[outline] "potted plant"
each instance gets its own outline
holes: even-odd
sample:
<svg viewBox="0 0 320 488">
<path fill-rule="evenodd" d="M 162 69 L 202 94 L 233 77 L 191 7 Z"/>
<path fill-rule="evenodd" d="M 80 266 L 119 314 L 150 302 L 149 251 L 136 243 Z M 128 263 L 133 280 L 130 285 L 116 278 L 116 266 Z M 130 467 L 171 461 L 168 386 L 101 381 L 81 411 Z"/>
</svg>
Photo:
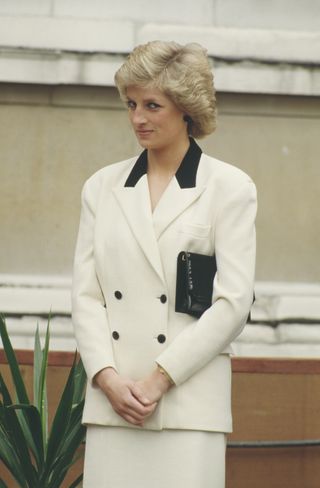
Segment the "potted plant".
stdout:
<svg viewBox="0 0 320 488">
<path fill-rule="evenodd" d="M 85 428 L 81 423 L 84 400 L 84 392 L 86 377 L 81 360 L 77 361 L 76 354 L 50 428 L 48 430 L 48 410 L 46 381 L 50 333 L 48 324 L 43 351 L 40 343 L 39 330 L 37 329 L 35 337 L 33 379 L 33 401 L 31 402 L 10 340 L 8 335 L 4 317 L 0 314 L 0 335 L 14 385 L 14 400 L 0 372 L 0 458 L 21 488 L 60 488 L 66 474 L 77 458 L 77 449 L 84 440 Z M 82 480 L 82 474 L 77 479 L 73 481 L 69 488 L 74 488 L 79 485 Z M 4 481 L 0 478 L 0 488 L 8 488 Z"/>
</svg>

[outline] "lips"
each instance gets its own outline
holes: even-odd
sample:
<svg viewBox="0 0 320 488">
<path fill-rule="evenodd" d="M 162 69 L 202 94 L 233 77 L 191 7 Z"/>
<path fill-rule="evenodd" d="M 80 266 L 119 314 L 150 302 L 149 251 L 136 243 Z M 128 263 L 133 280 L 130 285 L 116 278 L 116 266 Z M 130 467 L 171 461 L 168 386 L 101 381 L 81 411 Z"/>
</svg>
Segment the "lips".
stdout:
<svg viewBox="0 0 320 488">
<path fill-rule="evenodd" d="M 137 130 L 136 133 L 140 136 L 145 136 L 150 135 L 153 131 L 154 130 L 149 130 L 143 129 L 145 130 Z"/>
</svg>

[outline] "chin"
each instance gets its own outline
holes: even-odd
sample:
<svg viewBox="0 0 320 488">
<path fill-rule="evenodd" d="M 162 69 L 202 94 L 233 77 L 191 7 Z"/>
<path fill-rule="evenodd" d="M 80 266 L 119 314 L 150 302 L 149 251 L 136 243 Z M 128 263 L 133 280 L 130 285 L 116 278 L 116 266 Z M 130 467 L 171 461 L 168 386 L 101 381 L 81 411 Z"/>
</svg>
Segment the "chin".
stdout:
<svg viewBox="0 0 320 488">
<path fill-rule="evenodd" d="M 158 147 L 159 146 L 155 143 L 147 140 L 142 139 L 138 139 L 139 144 L 145 149 L 157 149 Z"/>
</svg>

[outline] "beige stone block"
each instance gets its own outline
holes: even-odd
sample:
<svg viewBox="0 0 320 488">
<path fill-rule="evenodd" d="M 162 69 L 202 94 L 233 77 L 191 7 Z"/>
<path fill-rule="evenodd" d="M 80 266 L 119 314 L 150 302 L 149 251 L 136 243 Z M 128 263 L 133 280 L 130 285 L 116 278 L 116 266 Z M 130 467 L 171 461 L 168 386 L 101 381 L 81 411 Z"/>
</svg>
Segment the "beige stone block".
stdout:
<svg viewBox="0 0 320 488">
<path fill-rule="evenodd" d="M 228 115 L 233 116 L 245 113 L 247 115 L 259 115 L 269 117 L 292 117 L 299 118 L 301 115 L 305 118 L 320 118 L 320 97 L 311 97 L 287 96 L 283 95 L 279 97 L 270 95 L 262 96 L 258 94 L 250 94 L 250 95 L 235 93 L 227 93 L 219 92 L 217 97 L 218 103 L 218 115 Z"/>
<path fill-rule="evenodd" d="M 213 6 L 211 0 L 199 0 L 195 2 L 192 0 L 176 0 L 173 2 L 170 0 L 162 0 L 161 5 L 156 1 L 148 0 L 120 1 L 116 2 L 109 0 L 92 0 L 88 1 L 68 0 L 54 0 L 54 11 L 56 16 L 84 17 L 89 18 L 124 19 L 129 19 L 139 23 L 147 21 L 166 22 L 175 22 L 183 24 L 207 24 L 212 22 L 213 18 Z"/>
<path fill-rule="evenodd" d="M 103 20 L 44 17 L 35 17 L 31 16 L 21 17 L 3 17 L 0 17 L 0 45 L 6 47 L 19 47 L 41 49 L 66 50 L 90 52 L 128 52 L 132 50 L 134 41 L 134 32 L 132 23 L 124 20 L 119 21 Z"/>
<path fill-rule="evenodd" d="M 36 105 L 45 105 L 49 104 L 50 100 L 50 92 L 45 86 L 41 85 L 32 85 L 22 84 L 14 85 L 10 83 L 0 83 L 0 104 L 21 105 L 19 104 Z"/>
<path fill-rule="evenodd" d="M 116 109 L 124 110 L 124 104 L 117 95 L 117 93 L 114 88 L 109 87 L 85 86 L 63 86 L 54 86 L 51 90 L 51 103 L 55 106 L 96 108 L 105 110 L 106 109 Z"/>
<path fill-rule="evenodd" d="M 85 179 L 98 169 L 109 163 L 124 159 L 136 153 L 135 142 L 126 121 L 125 111 L 74 107 L 3 105 L 0 108 L 0 125 L 6 129 L 0 132 L 0 145 L 2 149 L 0 169 L 0 179 L 2 186 L 0 198 L 1 243 L 0 268 L 2 273 L 70 274 L 71 270 L 80 209 L 80 192 Z"/>
<path fill-rule="evenodd" d="M 258 27 L 262 29 L 283 29 L 292 30 L 319 31 L 320 4 L 318 0 L 309 0 L 306 2 L 299 0 L 289 0 L 273 1 L 241 0 L 240 2 L 235 0 L 215 0 L 215 19 L 217 24 L 227 27 L 233 27 L 235 26 L 246 29 L 247 28 Z"/>
<path fill-rule="evenodd" d="M 17 0 L 1 0 L 0 5 L 0 15 L 8 15 L 17 16 L 24 15 L 41 16 L 50 15 L 51 11 L 52 0 L 29 0 L 25 1 Z"/>
<path fill-rule="evenodd" d="M 318 64 L 319 60 L 320 37 L 319 28 L 315 31 L 301 30 L 290 31 L 283 29 L 276 30 L 270 29 L 260 29 L 253 26 L 249 29 L 215 26 L 201 26 L 193 23 L 187 26 L 169 23 L 165 24 L 156 22 L 143 24 L 137 31 L 137 37 L 139 44 L 154 39 L 158 39 L 168 41 L 173 39 L 183 44 L 190 42 L 197 42 L 206 47 L 210 55 L 217 59 L 274 61 L 279 62 L 298 62 L 302 64 L 311 63 Z"/>
<path fill-rule="evenodd" d="M 3 102 L 0 106 L 0 144 L 1 148 L 0 177 L 2 188 L 0 200 L 1 242 L 0 267 L 1 273 L 70 274 L 80 208 L 80 191 L 85 179 L 102 166 L 138 154 L 140 150 L 127 120 L 126 111 L 122 109 L 115 89 L 88 87 L 39 87 L 39 98 L 35 95 L 34 86 L 30 91 L 29 101 L 27 87 L 13 87 L 3 96 Z M 259 206 L 257 220 L 258 251 L 256 279 L 264 281 L 319 282 L 320 269 L 318 265 L 320 245 L 318 199 L 320 175 L 319 156 L 319 99 L 218 94 L 218 128 L 215 134 L 199 142 L 203 149 L 209 154 L 239 167 L 251 175 L 257 186 Z"/>
<path fill-rule="evenodd" d="M 218 127 L 216 133 L 204 140 L 203 146 L 208 153 L 238 166 L 250 174 L 257 185 L 259 206 L 257 220 L 257 280 L 320 282 L 320 266 L 318 266 L 320 243 L 320 218 L 318 210 L 320 173 L 319 156 L 320 151 L 319 120 L 314 113 L 309 117 L 308 104 L 303 111 L 299 102 L 300 113 L 295 116 L 286 116 L 281 113 L 281 97 L 277 97 L 279 108 L 275 106 L 273 115 L 246 114 L 246 97 L 243 97 L 243 114 L 221 113 L 218 119 Z M 261 97 L 259 102 L 261 113 L 269 101 L 269 97 Z M 319 100 L 314 99 L 314 103 L 319 106 Z M 290 102 L 295 106 L 295 97 Z"/>
</svg>

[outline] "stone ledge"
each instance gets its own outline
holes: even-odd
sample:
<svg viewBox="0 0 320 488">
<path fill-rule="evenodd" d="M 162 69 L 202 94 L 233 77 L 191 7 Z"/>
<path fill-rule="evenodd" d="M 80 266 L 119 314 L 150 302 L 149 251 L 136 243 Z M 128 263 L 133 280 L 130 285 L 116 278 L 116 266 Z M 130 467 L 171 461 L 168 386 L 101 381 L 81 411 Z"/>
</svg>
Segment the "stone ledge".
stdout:
<svg viewBox="0 0 320 488">
<path fill-rule="evenodd" d="M 6 318 L 6 323 L 11 342 L 15 349 L 34 349 L 34 338 L 37 327 L 39 327 L 40 340 L 43 346 L 48 323 L 48 320 L 35 315 L 33 316 L 22 316 L 19 318 L 10 317 Z M 70 318 L 60 317 L 53 317 L 50 321 L 50 350 L 63 351 L 76 351 L 76 343 Z M 0 348 L 1 346 L 1 339 L 0 341 Z"/>
<path fill-rule="evenodd" d="M 0 46 L 12 48 L 69 51 L 84 53 L 129 53 L 135 45 L 156 39 L 163 40 L 175 40 L 182 43 L 197 42 L 207 47 L 209 55 L 213 57 L 232 60 L 248 60 L 319 65 L 320 39 L 320 32 L 283 30 L 230 28 L 210 26 L 204 26 L 158 23 L 137 23 L 133 21 L 107 20 L 58 17 L 46 17 L 0 16 Z"/>
<path fill-rule="evenodd" d="M 136 44 L 152 39 L 174 39 L 183 43 L 190 42 L 199 42 L 208 48 L 208 52 L 214 60 L 215 83 L 218 91 L 238 93 L 284 94 L 289 95 L 320 96 L 320 34 L 316 32 L 280 31 L 272 30 L 190 26 L 148 23 L 140 24 L 129 22 L 88 19 L 37 17 L 0 17 L 0 82 L 40 84 L 59 84 L 105 86 L 114 86 L 113 78 L 115 72 L 123 61 L 125 53 L 130 52 Z"/>
<path fill-rule="evenodd" d="M 53 85 L 114 86 L 114 74 L 125 58 L 120 55 L 58 52 L 58 51 L 10 48 L 0 49 L 0 83 L 19 83 Z M 229 62 L 221 60 L 214 60 L 215 85 L 218 92 L 260 94 L 273 94 L 303 96 L 320 96 L 320 67 L 314 67 L 285 64 L 264 64 L 260 62 L 246 61 Z"/>
<path fill-rule="evenodd" d="M 174 40 L 183 44 L 190 42 L 198 42 L 207 48 L 210 55 L 214 58 L 220 58 L 232 60 L 251 60 L 278 63 L 312 64 L 319 65 L 320 61 L 319 55 L 320 49 L 320 32 L 313 32 L 278 30 L 248 29 L 198 26 L 164 25 L 152 23 L 141 26 L 137 33 L 137 43 L 144 43 L 153 39 L 166 40 Z"/>
<path fill-rule="evenodd" d="M 258 282 L 255 286 L 255 291 L 256 299 L 252 310 L 251 317 L 252 321 L 257 322 L 275 323 L 287 321 L 298 321 L 313 322 L 320 321 L 320 285 L 313 283 L 304 283 Z"/>
<path fill-rule="evenodd" d="M 312 357 L 320 357 L 320 285 L 309 283 L 299 283 L 257 282 L 255 286 L 256 300 L 252 310 L 252 319 L 254 323 L 248 324 L 234 343 L 235 353 L 241 356 Z M 35 329 L 38 323 L 42 339 L 45 334 L 47 323 L 47 317 L 51 309 L 51 350 L 57 350 L 74 351 L 76 347 L 70 316 L 71 308 L 70 292 L 71 282 L 70 277 L 49 276 L 5 275 L 0 275 L 0 311 L 6 315 L 8 328 L 14 347 L 18 349 L 33 349 Z M 299 317 L 313 322 L 308 325 L 299 323 Z M 291 318 L 292 323 L 281 323 L 281 317 Z"/>
<path fill-rule="evenodd" d="M 320 357 L 320 324 L 311 326 L 298 324 L 290 325 L 282 324 L 275 328 L 264 325 L 256 325 L 248 324 L 242 333 L 233 344 L 234 351 L 236 356 L 261 357 L 265 356 L 270 357 Z M 44 343 L 44 339 L 48 322 L 45 318 L 34 315 L 35 316 L 7 317 L 6 321 L 12 344 L 15 349 L 34 349 L 34 335 L 38 325 L 42 343 Z M 72 327 L 71 318 L 55 316 L 50 321 L 50 331 L 51 337 L 50 346 L 50 350 L 63 351 L 75 351 L 76 345 Z"/>
<path fill-rule="evenodd" d="M 249 344 L 258 343 L 266 345 L 295 344 L 313 345 L 317 344 L 317 347 L 320 347 L 320 318 L 318 324 L 306 325 L 298 323 L 292 324 L 285 324 L 281 323 L 276 327 L 257 324 L 248 324 L 237 339 L 237 342 L 245 344 Z"/>
<path fill-rule="evenodd" d="M 23 275 L 0 275 L 0 311 L 13 315 L 23 315 L 27 314 L 46 315 L 50 312 L 57 315 L 71 315 L 71 299 L 70 295 L 71 277 Z M 310 322 L 320 321 L 320 285 L 311 283 L 256 282 L 255 287 L 256 298 L 252 308 L 251 317 L 253 322 L 263 322 L 273 324 L 287 320 L 299 322 L 303 319 Z"/>
<path fill-rule="evenodd" d="M 86 20 L 82 19 L 55 18 L 49 17 L 10 17 L 0 16 L 0 46 L 13 48 L 72 51 L 81 52 L 126 53 L 132 50 L 134 43 L 134 24 L 129 21 L 113 21 L 93 19 Z"/>
</svg>

